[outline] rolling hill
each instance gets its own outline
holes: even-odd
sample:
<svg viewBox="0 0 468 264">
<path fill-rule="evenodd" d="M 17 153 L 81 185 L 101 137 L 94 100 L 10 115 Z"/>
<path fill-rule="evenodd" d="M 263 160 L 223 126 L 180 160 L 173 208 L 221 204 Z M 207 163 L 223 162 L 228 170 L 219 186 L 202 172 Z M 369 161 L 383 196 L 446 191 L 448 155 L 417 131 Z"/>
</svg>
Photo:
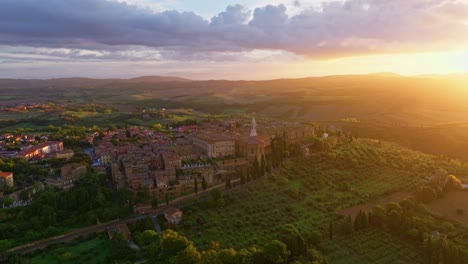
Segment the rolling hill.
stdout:
<svg viewBox="0 0 468 264">
<path fill-rule="evenodd" d="M 175 104 L 200 110 L 222 111 L 227 113 L 234 112 L 254 112 L 276 118 L 289 118 L 318 121 L 352 118 L 364 121 L 409 124 L 430 124 L 468 121 L 468 75 L 426 76 L 407 77 L 385 73 L 379 74 L 331 76 L 296 79 L 282 79 L 263 81 L 237 81 L 215 80 L 197 81 L 174 77 L 149 76 L 130 79 L 102 79 L 74 78 L 39 80 L 0 79 L 0 94 L 24 98 L 37 97 L 38 92 L 48 100 L 60 99 L 65 100 L 73 100 L 73 93 L 88 93 L 88 100 L 96 102 L 138 104 L 139 106 L 154 105 L 170 106 Z M 7 104 L 9 98 L 3 98 L 0 103 Z"/>
</svg>

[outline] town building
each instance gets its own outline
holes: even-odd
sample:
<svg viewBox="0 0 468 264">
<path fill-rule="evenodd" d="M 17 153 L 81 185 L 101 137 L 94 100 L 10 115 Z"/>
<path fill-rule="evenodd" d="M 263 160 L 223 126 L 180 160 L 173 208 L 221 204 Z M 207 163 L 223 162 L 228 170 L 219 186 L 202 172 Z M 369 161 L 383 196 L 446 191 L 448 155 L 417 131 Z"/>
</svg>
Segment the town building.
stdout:
<svg viewBox="0 0 468 264">
<path fill-rule="evenodd" d="M 211 158 L 222 158 L 227 156 L 231 156 L 235 155 L 235 141 L 231 136 L 215 133 L 198 133 L 192 137 L 193 145 L 201 151 L 202 153 Z"/>
<path fill-rule="evenodd" d="M 74 155 L 74 151 L 70 149 L 65 149 L 61 151 L 58 151 L 56 154 L 56 158 L 70 159 Z"/>
<path fill-rule="evenodd" d="M 61 173 L 60 177 L 56 178 L 47 178 L 45 182 L 48 186 L 58 187 L 58 188 L 66 190 L 71 188 L 74 186 L 74 182 L 80 178 L 81 176 L 85 174 L 87 170 L 87 166 L 86 164 L 78 163 L 72 163 L 66 165 L 61 168 Z"/>
<path fill-rule="evenodd" d="M 49 142 L 44 142 L 37 145 L 33 145 L 26 149 L 22 150 L 16 154 L 17 157 L 21 157 L 26 159 L 29 160 L 35 158 L 43 158 L 47 155 L 49 154 L 53 154 L 59 152 L 63 150 L 63 142 L 55 141 L 47 141 Z"/>
</svg>

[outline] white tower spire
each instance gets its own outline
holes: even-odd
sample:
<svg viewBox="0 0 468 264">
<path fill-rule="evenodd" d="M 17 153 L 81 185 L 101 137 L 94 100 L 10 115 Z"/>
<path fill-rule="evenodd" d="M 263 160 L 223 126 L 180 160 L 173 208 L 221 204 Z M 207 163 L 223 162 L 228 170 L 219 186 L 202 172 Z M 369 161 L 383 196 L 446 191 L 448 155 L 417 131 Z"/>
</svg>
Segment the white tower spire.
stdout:
<svg viewBox="0 0 468 264">
<path fill-rule="evenodd" d="M 250 136 L 257 136 L 256 125 L 255 117 L 252 118 L 251 129 Z"/>
</svg>

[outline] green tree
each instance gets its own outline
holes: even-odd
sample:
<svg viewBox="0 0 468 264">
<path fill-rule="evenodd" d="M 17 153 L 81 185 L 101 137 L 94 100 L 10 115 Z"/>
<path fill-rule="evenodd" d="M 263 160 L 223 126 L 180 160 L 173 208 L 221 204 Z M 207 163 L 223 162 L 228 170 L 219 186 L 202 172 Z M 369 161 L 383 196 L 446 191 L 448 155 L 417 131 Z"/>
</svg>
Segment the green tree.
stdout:
<svg viewBox="0 0 468 264">
<path fill-rule="evenodd" d="M 156 195 L 154 195 L 151 202 L 152 208 L 157 208 L 158 206 L 158 200 Z"/>
<path fill-rule="evenodd" d="M 358 230 L 366 228 L 369 226 L 369 221 L 367 213 L 361 210 L 360 210 L 358 214 L 359 215 L 356 215 L 354 223 L 354 230 Z"/>
<path fill-rule="evenodd" d="M 231 176 L 229 175 L 227 175 L 225 179 L 226 187 L 225 185 L 226 190 L 230 189 L 232 188 L 231 183 Z"/>
<path fill-rule="evenodd" d="M 246 181 L 245 180 L 245 176 L 243 172 L 241 170 L 240 175 L 240 184 L 243 185 L 244 185 Z"/>
<path fill-rule="evenodd" d="M 276 264 L 287 263 L 288 257 L 290 255 L 290 251 L 287 248 L 286 244 L 278 240 L 274 240 L 265 245 L 264 250 L 264 256 L 268 263 L 274 263 Z"/>
<path fill-rule="evenodd" d="M 202 177 L 202 184 L 201 182 L 202 186 L 202 189 L 205 190 L 207 189 L 207 184 L 205 178 L 206 177 Z"/>
<path fill-rule="evenodd" d="M 403 217 L 400 212 L 396 210 L 393 210 L 388 213 L 388 226 L 390 229 L 391 230 L 397 233 L 401 230 L 402 226 Z"/>
<path fill-rule="evenodd" d="M 252 172 L 253 179 L 257 179 L 260 175 L 260 166 L 257 158 L 254 159 L 253 168 L 253 174 Z"/>
<path fill-rule="evenodd" d="M 311 232 L 308 237 L 308 243 L 309 243 L 313 245 L 318 245 L 322 240 L 322 233 L 318 231 L 315 230 Z"/>
<path fill-rule="evenodd" d="M 180 252 L 184 250 L 190 245 L 192 244 L 185 236 L 181 235 L 175 231 L 170 229 L 168 229 L 164 231 L 163 232 L 160 245 L 161 249 L 160 256 L 163 259 L 168 259 L 175 256 Z"/>
<path fill-rule="evenodd" d="M 307 249 L 306 244 L 302 236 L 294 225 L 289 224 L 283 225 L 280 230 L 280 239 L 287 247 L 287 248 L 290 252 L 292 257 L 297 257 L 302 255 L 306 253 Z"/>
<path fill-rule="evenodd" d="M 377 206 L 373 207 L 371 216 L 369 220 L 370 224 L 371 225 L 377 227 L 381 227 L 386 220 L 386 213 L 385 209 L 381 206 Z"/>
<path fill-rule="evenodd" d="M 201 253 L 201 262 L 204 263 L 209 264 L 214 263 L 212 264 L 218 263 L 217 257 L 217 253 L 215 250 L 211 249 L 210 250 L 206 250 L 202 252 Z"/>
<path fill-rule="evenodd" d="M 121 261 L 132 259 L 134 255 L 134 252 L 127 246 L 127 242 L 124 237 L 120 234 L 115 234 L 115 235 L 111 241 L 112 241 L 110 251 L 110 257 L 112 260 L 116 260 Z"/>
<path fill-rule="evenodd" d="M 212 203 L 213 206 L 217 208 L 221 208 L 224 206 L 225 202 L 224 197 L 224 193 L 218 189 L 214 189 L 210 191 L 210 195 L 211 195 L 210 199 Z"/>
<path fill-rule="evenodd" d="M 194 191 L 197 195 L 198 191 L 198 181 L 196 176 L 194 179 Z"/>
<path fill-rule="evenodd" d="M 1 255 L 7 251 L 7 249 L 9 249 L 10 248 L 12 244 L 10 240 L 7 240 L 3 239 L 5 240 L 0 240 L 0 255 Z"/>
<path fill-rule="evenodd" d="M 341 228 L 340 232 L 343 234 L 349 234 L 353 232 L 353 225 L 352 221 L 351 216 L 348 216 L 346 219 L 345 218 L 341 224 Z"/>
<path fill-rule="evenodd" d="M 201 255 L 195 247 L 191 244 L 189 244 L 186 248 L 178 253 L 175 259 L 175 263 L 178 264 L 196 264 L 201 262 Z"/>
<path fill-rule="evenodd" d="M 266 165 L 265 156 L 262 154 L 260 162 L 260 171 L 259 175 L 262 176 L 266 175 L 265 174 L 266 169 Z"/>
<path fill-rule="evenodd" d="M 333 240 L 333 234 L 334 236 L 333 231 L 333 223 L 334 222 L 330 221 L 329 226 L 329 239 L 332 240 Z"/>
<path fill-rule="evenodd" d="M 148 245 L 158 240 L 158 233 L 154 230 L 146 230 L 139 234 L 137 241 L 138 240 L 141 244 L 146 245 Z"/>
<path fill-rule="evenodd" d="M 239 261 L 238 254 L 236 250 L 232 248 L 226 248 L 228 249 L 224 249 L 220 250 L 217 254 L 217 257 L 218 263 L 229 264 L 235 264 L 239 263 Z"/>
<path fill-rule="evenodd" d="M 165 193 L 165 197 L 166 205 L 170 204 L 169 203 L 169 193 L 167 192 Z"/>
</svg>

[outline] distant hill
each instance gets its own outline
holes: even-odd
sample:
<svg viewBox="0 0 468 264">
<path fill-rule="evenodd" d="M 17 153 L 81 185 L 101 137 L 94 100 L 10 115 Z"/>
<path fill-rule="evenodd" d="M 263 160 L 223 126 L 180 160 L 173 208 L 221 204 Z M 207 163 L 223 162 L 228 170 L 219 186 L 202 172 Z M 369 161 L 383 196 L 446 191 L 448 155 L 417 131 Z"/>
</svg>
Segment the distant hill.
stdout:
<svg viewBox="0 0 468 264">
<path fill-rule="evenodd" d="M 170 82 L 190 82 L 191 80 L 183 78 L 178 77 L 162 76 L 141 76 L 143 77 L 138 77 L 130 79 L 125 80 L 130 83 L 151 83 Z"/>
<path fill-rule="evenodd" d="M 145 76 L 129 79 L 120 79 L 116 78 L 108 79 L 79 78 L 71 78 L 41 79 L 0 79 L 0 89 L 5 88 L 37 88 L 50 86 L 61 87 L 59 88 L 68 87 L 73 87 L 96 86 L 106 85 L 112 83 L 154 83 L 177 82 L 188 82 L 192 80 L 177 77 L 155 76 Z"/>
<path fill-rule="evenodd" d="M 262 81 L 242 81 L 208 80 L 196 81 L 177 77 L 147 76 L 129 79 L 107 79 L 69 78 L 41 80 L 0 79 L 0 93 L 21 98 L 44 96 L 48 100 L 54 100 L 59 93 L 62 100 L 72 100 L 77 93 L 86 96 L 87 100 L 97 102 L 135 104 L 142 107 L 146 105 L 153 107 L 157 106 L 172 107 L 180 106 L 194 108 L 202 111 L 231 113 L 254 112 L 276 118 L 289 118 L 318 121 L 352 118 L 365 121 L 407 124 L 427 124 L 468 121 L 468 75 L 452 75 L 407 77 L 389 73 L 377 73 L 366 75 L 348 75 L 302 78 L 298 79 L 281 79 Z M 40 94 L 35 88 L 40 88 Z M 5 98 L 0 103 L 6 103 Z"/>
</svg>

